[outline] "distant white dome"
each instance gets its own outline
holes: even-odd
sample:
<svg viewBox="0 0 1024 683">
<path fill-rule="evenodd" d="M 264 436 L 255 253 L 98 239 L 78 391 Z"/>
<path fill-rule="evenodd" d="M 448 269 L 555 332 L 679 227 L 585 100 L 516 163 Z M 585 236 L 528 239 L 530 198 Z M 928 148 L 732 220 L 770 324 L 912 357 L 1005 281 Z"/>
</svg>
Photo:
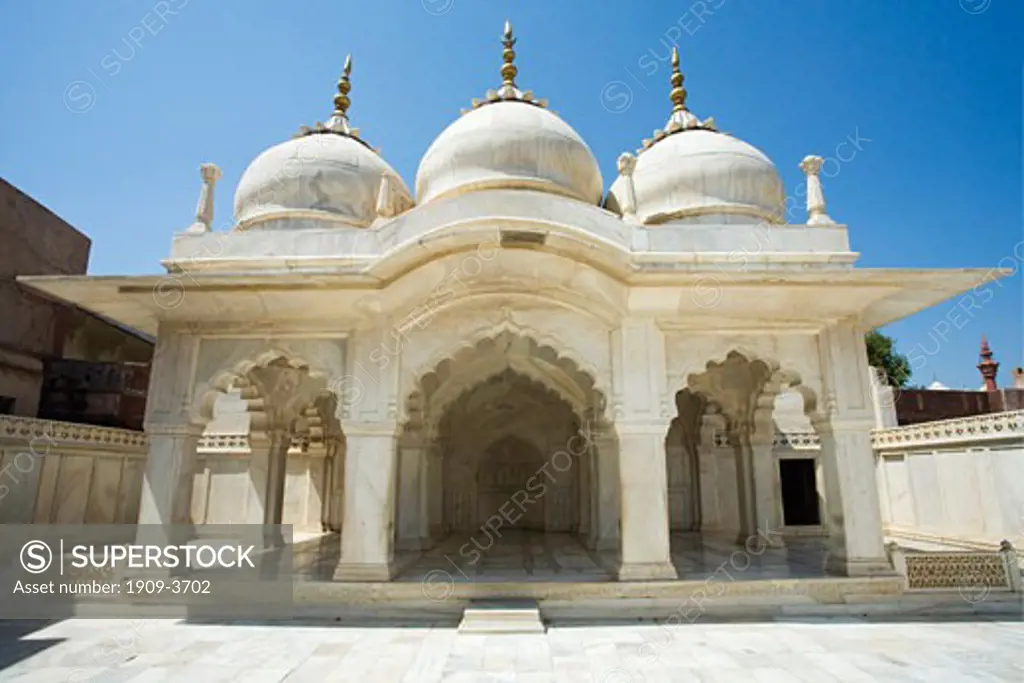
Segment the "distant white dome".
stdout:
<svg viewBox="0 0 1024 683">
<path fill-rule="evenodd" d="M 950 388 L 936 379 L 926 387 L 928 390 L 939 391 L 946 391 Z"/>
<path fill-rule="evenodd" d="M 636 219 L 646 224 L 698 222 L 702 223 L 779 222 L 783 220 L 784 191 L 778 171 L 768 157 L 754 147 L 732 136 L 703 128 L 682 129 L 663 137 L 638 154 L 633 172 L 633 183 L 636 200 Z M 606 203 L 606 207 L 621 214 L 624 206 L 627 179 L 620 175 L 612 185 Z"/>
<path fill-rule="evenodd" d="M 235 193 L 234 204 L 235 220 L 242 229 L 257 223 L 278 218 L 319 218 L 356 227 L 366 227 L 375 220 L 378 194 L 384 175 L 390 176 L 393 190 L 404 196 L 405 203 L 412 204 L 410 192 L 396 172 L 374 151 L 356 137 L 329 132 L 319 132 L 295 138 L 270 148 L 258 156 L 244 172 Z"/>
<path fill-rule="evenodd" d="M 433 142 L 420 163 L 415 182 L 418 201 L 424 203 L 444 196 L 484 189 L 529 189 L 563 195 L 594 204 L 600 204 L 603 184 L 597 161 L 583 139 L 566 123 L 545 108 L 525 101 L 510 100 L 486 104 L 470 111 L 452 124 Z"/>
</svg>

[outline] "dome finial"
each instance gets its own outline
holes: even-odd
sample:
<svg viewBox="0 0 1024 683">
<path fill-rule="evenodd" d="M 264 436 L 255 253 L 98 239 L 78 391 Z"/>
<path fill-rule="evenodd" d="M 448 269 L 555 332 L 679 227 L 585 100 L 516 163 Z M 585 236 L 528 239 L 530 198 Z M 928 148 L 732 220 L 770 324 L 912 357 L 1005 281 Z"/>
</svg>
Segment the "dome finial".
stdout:
<svg viewBox="0 0 1024 683">
<path fill-rule="evenodd" d="M 516 90 L 515 77 L 518 72 L 517 68 L 514 63 L 515 55 L 514 47 L 516 40 L 513 36 L 512 26 L 510 20 L 506 20 L 502 42 L 504 47 L 503 54 L 503 65 L 501 69 L 501 73 L 503 80 L 503 84 L 501 89 L 503 93 Z"/>
<path fill-rule="evenodd" d="M 343 118 L 347 116 L 347 111 L 351 103 L 348 93 L 351 91 L 351 83 L 350 79 L 352 66 L 352 61 L 351 54 L 347 55 L 343 69 L 343 73 L 337 84 L 337 89 L 338 93 L 334 98 L 335 109 L 332 115 Z"/>
<path fill-rule="evenodd" d="M 316 122 L 315 126 L 301 126 L 298 133 L 292 137 L 300 137 L 324 133 L 332 133 L 349 137 L 372 149 L 368 144 L 359 137 L 359 129 L 351 126 L 348 117 L 347 112 L 351 104 L 349 96 L 351 85 L 352 58 L 350 54 L 346 56 L 342 74 L 337 83 L 337 94 L 333 97 L 334 109 L 327 123 Z"/>
<path fill-rule="evenodd" d="M 349 96 L 351 87 L 352 56 L 348 54 L 345 61 L 342 74 L 337 83 L 337 94 L 333 97 L 334 109 L 330 118 L 326 124 L 318 122 L 314 127 L 302 126 L 296 137 L 322 133 L 333 133 L 350 137 L 364 144 L 367 144 L 359 138 L 359 129 L 352 127 L 348 119 L 347 112 L 351 104 Z"/>
<path fill-rule="evenodd" d="M 488 90 L 485 99 L 481 100 L 474 99 L 472 103 L 473 109 L 492 103 L 506 101 L 515 101 L 522 102 L 545 108 L 548 101 L 541 99 L 536 99 L 531 91 L 520 91 L 515 81 L 518 71 L 515 62 L 516 53 L 514 49 L 517 40 L 514 36 L 511 21 L 506 19 L 502 38 L 503 50 L 503 63 L 501 68 L 502 84 L 497 90 Z"/>
<path fill-rule="evenodd" d="M 672 70 L 671 81 L 672 89 L 670 94 L 670 98 L 673 103 L 673 112 L 678 112 L 686 110 L 686 104 L 687 91 L 683 87 L 684 77 L 680 69 L 680 62 L 678 48 L 673 46 L 672 55 Z"/>
<path fill-rule="evenodd" d="M 681 71 L 678 47 L 673 47 L 671 57 L 672 72 L 670 80 L 672 88 L 670 92 L 670 99 L 674 105 L 668 121 L 663 128 L 654 131 L 652 137 L 643 141 L 642 147 L 637 153 L 641 153 L 665 137 L 681 131 L 695 129 L 716 130 L 713 118 L 708 118 L 702 121 L 689 111 L 686 105 L 687 91 L 683 86 L 685 78 Z"/>
</svg>

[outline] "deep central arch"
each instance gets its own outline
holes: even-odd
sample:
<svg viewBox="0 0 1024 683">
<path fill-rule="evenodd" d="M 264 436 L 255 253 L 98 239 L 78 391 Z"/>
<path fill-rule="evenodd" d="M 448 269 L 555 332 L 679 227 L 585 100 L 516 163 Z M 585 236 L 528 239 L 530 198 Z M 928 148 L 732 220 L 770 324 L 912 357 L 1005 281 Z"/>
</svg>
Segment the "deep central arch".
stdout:
<svg viewBox="0 0 1024 683">
<path fill-rule="evenodd" d="M 590 427 L 602 420 L 605 401 L 592 376 L 564 355 L 530 337 L 507 330 L 463 348 L 443 360 L 421 377 L 407 398 L 400 447 L 397 547 L 408 549 L 450 544 L 457 548 L 470 544 L 485 556 L 488 552 L 511 553 L 509 561 L 515 562 L 513 546 L 517 543 L 578 547 L 580 554 L 588 543 L 596 496 L 594 492 L 595 449 L 589 438 Z M 426 513 L 429 542 L 417 544 L 415 516 L 422 511 Z M 423 487 L 415 485 L 413 452 L 424 453 Z"/>
<path fill-rule="evenodd" d="M 581 424 L 571 406 L 555 392 L 535 381 L 510 369 L 471 387 L 448 407 L 438 430 L 437 441 L 442 453 L 443 469 L 444 530 L 449 533 L 468 535 L 497 524 L 524 531 L 576 533 L 580 526 L 580 495 L 586 495 L 580 484 L 580 473 L 586 463 L 583 451 L 577 457 L 554 456 L 559 451 L 565 452 L 570 439 L 581 430 Z"/>
</svg>

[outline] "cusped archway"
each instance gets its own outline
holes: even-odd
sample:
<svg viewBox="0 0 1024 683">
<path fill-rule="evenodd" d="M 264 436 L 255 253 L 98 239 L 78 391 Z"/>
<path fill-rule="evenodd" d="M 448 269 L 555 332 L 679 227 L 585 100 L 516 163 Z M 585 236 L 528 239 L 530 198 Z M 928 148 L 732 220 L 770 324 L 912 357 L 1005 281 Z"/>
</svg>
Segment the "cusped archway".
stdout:
<svg viewBox="0 0 1024 683">
<path fill-rule="evenodd" d="M 405 399 L 401 447 L 427 453 L 425 503 L 417 503 L 413 485 L 406 486 L 399 502 L 399 546 L 412 544 L 400 534 L 414 526 L 402 510 L 427 510 L 433 543 L 453 534 L 467 538 L 496 525 L 526 533 L 580 535 L 587 529 L 590 513 L 590 448 L 580 435 L 589 432 L 589 425 L 602 419 L 606 401 L 594 378 L 570 355 L 527 335 L 504 329 L 451 352 L 422 374 Z M 412 457 L 399 460 L 413 468 Z"/>
</svg>

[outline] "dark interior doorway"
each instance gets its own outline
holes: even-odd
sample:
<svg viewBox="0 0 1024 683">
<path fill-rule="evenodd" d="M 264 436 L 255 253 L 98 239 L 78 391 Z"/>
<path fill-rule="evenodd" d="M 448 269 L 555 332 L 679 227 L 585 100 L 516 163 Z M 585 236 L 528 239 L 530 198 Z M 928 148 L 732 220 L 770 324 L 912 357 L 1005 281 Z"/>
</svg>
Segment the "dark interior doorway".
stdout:
<svg viewBox="0 0 1024 683">
<path fill-rule="evenodd" d="M 783 459 L 779 460 L 782 496 L 784 525 L 789 526 L 821 525 L 820 510 L 815 474 L 815 459 L 801 459 Z"/>
</svg>

